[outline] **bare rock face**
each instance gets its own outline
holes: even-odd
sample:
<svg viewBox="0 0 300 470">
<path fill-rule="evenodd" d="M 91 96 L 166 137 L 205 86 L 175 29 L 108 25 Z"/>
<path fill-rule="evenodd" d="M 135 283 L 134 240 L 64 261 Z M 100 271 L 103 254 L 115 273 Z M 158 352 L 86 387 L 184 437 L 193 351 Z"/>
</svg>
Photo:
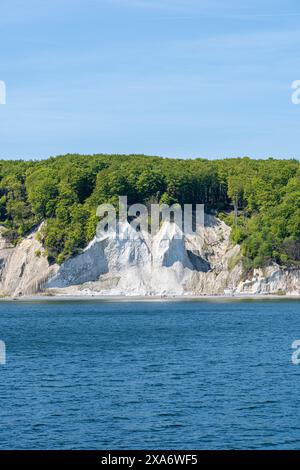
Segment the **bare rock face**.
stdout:
<svg viewBox="0 0 300 470">
<path fill-rule="evenodd" d="M 165 223 L 154 237 L 147 234 L 134 232 L 128 223 L 120 227 L 120 232 L 131 237 L 100 240 L 94 239 L 81 254 L 63 264 L 54 276 L 45 286 L 51 290 L 59 288 L 62 294 L 143 295 L 165 296 L 170 295 L 232 295 L 281 294 L 300 295 L 300 272 L 283 269 L 275 265 L 269 267 L 265 270 L 256 270 L 250 275 L 244 273 L 239 245 L 232 245 L 230 238 L 231 229 L 224 222 L 210 215 L 205 215 L 205 225 L 200 234 L 178 237 L 178 227 L 171 223 Z"/>
<path fill-rule="evenodd" d="M 40 243 L 36 238 L 36 231 L 24 239 L 15 247 L 7 243 L 0 232 L 0 294 L 3 296 L 17 296 L 34 294 L 41 291 L 43 285 L 49 277 L 54 274 L 58 267 L 57 265 L 49 266 L 47 259 L 42 255 L 43 249 Z"/>
<path fill-rule="evenodd" d="M 236 289 L 236 293 L 249 294 L 258 294 L 262 295 L 271 294 L 277 294 L 300 295 L 300 269 L 284 269 L 275 264 L 264 269 L 255 269 L 252 276 L 245 280 L 241 280 Z"/>
<path fill-rule="evenodd" d="M 205 226 L 198 235 L 183 235 L 175 224 L 165 223 L 155 236 L 137 232 L 127 223 L 120 226 L 121 236 L 117 238 L 95 239 L 78 255 L 68 260 L 60 266 L 48 264 L 47 258 L 43 256 L 43 249 L 36 237 L 37 231 L 25 238 L 15 247 L 6 242 L 1 233 L 4 228 L 0 228 L 0 296 L 19 296 L 40 293 L 63 295 L 152 295 L 156 296 L 185 295 L 234 295 L 279 294 L 300 295 L 300 270 L 284 269 L 276 265 L 256 270 L 250 274 L 244 274 L 239 245 L 233 246 L 230 240 L 230 228 L 217 218 L 207 215 L 205 219 Z"/>
<path fill-rule="evenodd" d="M 9 243 L 5 239 L 2 235 L 3 231 L 5 230 L 4 227 L 0 226 L 0 286 L 2 285 L 5 278 L 5 269 L 9 259 L 12 254 L 14 250 L 14 246 Z"/>
<path fill-rule="evenodd" d="M 206 216 L 205 226 L 199 235 L 193 235 L 183 236 L 176 224 L 172 223 L 164 223 L 159 232 L 153 236 L 142 233 L 136 233 L 128 223 L 119 227 L 121 236 L 117 239 L 111 238 L 100 240 L 94 239 L 83 253 L 63 264 L 55 275 L 45 286 L 51 289 L 60 288 L 62 293 L 71 294 L 145 295 L 207 295 L 224 294 L 224 289 L 234 289 L 240 281 L 242 273 L 239 251 L 239 246 L 232 246 L 230 239 L 230 228 L 221 221 L 212 216 Z M 128 235 L 122 240 L 122 234 Z M 231 266 L 234 259 L 235 265 Z"/>
</svg>

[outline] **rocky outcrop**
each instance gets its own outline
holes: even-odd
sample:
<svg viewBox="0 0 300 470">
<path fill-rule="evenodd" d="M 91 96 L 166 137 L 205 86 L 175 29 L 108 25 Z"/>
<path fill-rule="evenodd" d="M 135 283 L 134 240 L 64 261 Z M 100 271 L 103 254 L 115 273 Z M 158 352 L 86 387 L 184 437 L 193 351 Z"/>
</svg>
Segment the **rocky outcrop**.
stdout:
<svg viewBox="0 0 300 470">
<path fill-rule="evenodd" d="M 230 295 L 281 294 L 300 295 L 300 272 L 281 269 L 278 265 L 271 266 L 265 270 L 256 270 L 251 274 L 244 273 L 239 245 L 233 246 L 230 240 L 230 228 L 217 218 L 207 215 L 205 219 L 205 225 L 199 235 L 178 237 L 179 228 L 175 224 L 165 223 L 154 237 L 134 232 L 129 223 L 120 227 L 120 237 L 116 239 L 109 237 L 104 240 L 93 240 L 82 254 L 68 261 L 61 266 L 57 273 L 45 286 L 51 290 L 59 289 L 63 294 L 144 295 L 162 296 L 173 295 Z"/>
<path fill-rule="evenodd" d="M 3 228 L 0 229 L 0 296 L 12 296 L 31 295 L 40 292 L 43 288 L 44 283 L 57 271 L 58 265 L 49 266 L 47 259 L 42 255 L 43 249 L 40 243 L 36 238 L 37 231 L 33 233 L 24 239 L 15 247 L 6 242 L 2 235 Z"/>
<path fill-rule="evenodd" d="M 43 254 L 43 249 L 34 232 L 15 247 L 5 241 L 0 232 L 0 295 L 16 296 L 27 295 L 43 292 L 47 294 L 66 295 L 147 295 L 160 296 L 183 295 L 234 295 L 279 294 L 300 295 L 300 270 L 284 269 L 276 265 L 263 269 L 256 270 L 252 273 L 244 273 L 239 245 L 233 246 L 230 240 L 230 228 L 221 221 L 212 216 L 205 216 L 205 225 L 198 235 L 183 235 L 175 224 L 165 222 L 158 233 L 152 237 L 147 234 L 137 232 L 127 223 L 119 227 L 120 233 L 118 239 L 111 236 L 100 240 L 96 238 L 78 255 L 68 260 L 60 266 L 56 265 L 49 266 L 47 259 Z"/>
<path fill-rule="evenodd" d="M 254 270 L 253 274 L 246 279 L 241 279 L 234 292 L 238 294 L 259 295 L 275 294 L 280 295 L 284 294 L 293 295 L 300 295 L 300 269 L 284 269 L 275 264 L 264 269 L 258 269 Z"/>
</svg>

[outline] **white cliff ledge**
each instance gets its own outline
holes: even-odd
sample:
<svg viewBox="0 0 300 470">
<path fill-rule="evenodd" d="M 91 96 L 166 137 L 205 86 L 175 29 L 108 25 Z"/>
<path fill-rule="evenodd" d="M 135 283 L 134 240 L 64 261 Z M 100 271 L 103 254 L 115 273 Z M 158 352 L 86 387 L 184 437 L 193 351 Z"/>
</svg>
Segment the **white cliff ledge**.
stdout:
<svg viewBox="0 0 300 470">
<path fill-rule="evenodd" d="M 47 259 L 39 253 L 43 251 L 41 245 L 36 239 L 34 232 L 15 247 L 11 247 L 0 237 L 0 295 L 5 296 L 23 296 L 41 293 L 63 296 L 89 296 L 96 295 L 119 296 L 188 296 L 237 295 L 273 295 L 280 294 L 300 296 L 300 269 L 283 269 L 276 265 L 256 270 L 250 275 L 243 272 L 239 245 L 233 246 L 230 240 L 230 228 L 214 216 L 206 216 L 205 225 L 200 236 L 188 236 L 177 238 L 179 228 L 175 224 L 165 223 L 157 234 L 152 237 L 135 233 L 129 224 L 125 224 L 119 229 L 124 232 L 130 232 L 131 239 L 109 238 L 100 241 L 93 239 L 83 252 L 62 264 L 49 266 Z"/>
</svg>

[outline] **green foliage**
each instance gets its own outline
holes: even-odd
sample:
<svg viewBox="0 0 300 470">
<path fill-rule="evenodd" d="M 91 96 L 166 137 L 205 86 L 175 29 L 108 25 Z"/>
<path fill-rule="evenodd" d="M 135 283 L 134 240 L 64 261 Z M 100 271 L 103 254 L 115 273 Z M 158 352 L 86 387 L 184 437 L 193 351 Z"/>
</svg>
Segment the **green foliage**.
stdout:
<svg viewBox="0 0 300 470">
<path fill-rule="evenodd" d="M 221 211 L 220 216 L 226 223 L 232 226 L 232 242 L 241 244 L 246 269 L 264 266 L 273 261 L 286 266 L 300 266 L 300 163 L 296 160 L 252 160 L 248 157 L 210 161 L 202 159 L 185 160 L 134 155 L 99 155 L 85 156 L 76 154 L 61 156 L 42 161 L 0 161 L 0 222 L 5 228 L 5 235 L 13 244 L 45 221 L 39 238 L 44 247 L 43 256 L 47 256 L 50 262 L 62 262 L 82 250 L 95 234 L 97 222 L 96 209 L 100 203 L 118 204 L 118 196 L 127 196 L 129 204 L 138 202 L 148 205 L 152 203 L 205 204 L 206 210 Z"/>
<path fill-rule="evenodd" d="M 229 259 L 228 266 L 229 271 L 232 271 L 236 265 L 240 262 L 241 258 L 241 254 L 239 252 L 238 254 Z"/>
</svg>

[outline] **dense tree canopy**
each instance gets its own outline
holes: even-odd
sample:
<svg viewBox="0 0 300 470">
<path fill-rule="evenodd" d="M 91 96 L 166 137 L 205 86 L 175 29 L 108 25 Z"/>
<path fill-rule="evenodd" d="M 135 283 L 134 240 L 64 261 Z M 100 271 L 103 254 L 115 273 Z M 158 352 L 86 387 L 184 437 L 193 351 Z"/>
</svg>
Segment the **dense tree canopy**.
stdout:
<svg viewBox="0 0 300 470">
<path fill-rule="evenodd" d="M 93 237 L 97 222 L 95 210 L 100 203 L 117 203 L 119 195 L 127 195 L 129 204 L 136 203 L 204 203 L 207 211 L 213 211 L 231 225 L 233 241 L 241 244 L 246 267 L 261 267 L 273 261 L 286 266 L 300 265 L 300 163 L 296 160 L 254 160 L 247 158 L 217 160 L 211 161 L 202 159 L 186 160 L 151 157 L 140 155 L 67 155 L 40 161 L 0 161 L 0 223 L 6 227 L 5 236 L 15 243 L 45 220 L 41 236 L 45 251 L 50 261 L 61 262 L 81 250 Z"/>
</svg>

